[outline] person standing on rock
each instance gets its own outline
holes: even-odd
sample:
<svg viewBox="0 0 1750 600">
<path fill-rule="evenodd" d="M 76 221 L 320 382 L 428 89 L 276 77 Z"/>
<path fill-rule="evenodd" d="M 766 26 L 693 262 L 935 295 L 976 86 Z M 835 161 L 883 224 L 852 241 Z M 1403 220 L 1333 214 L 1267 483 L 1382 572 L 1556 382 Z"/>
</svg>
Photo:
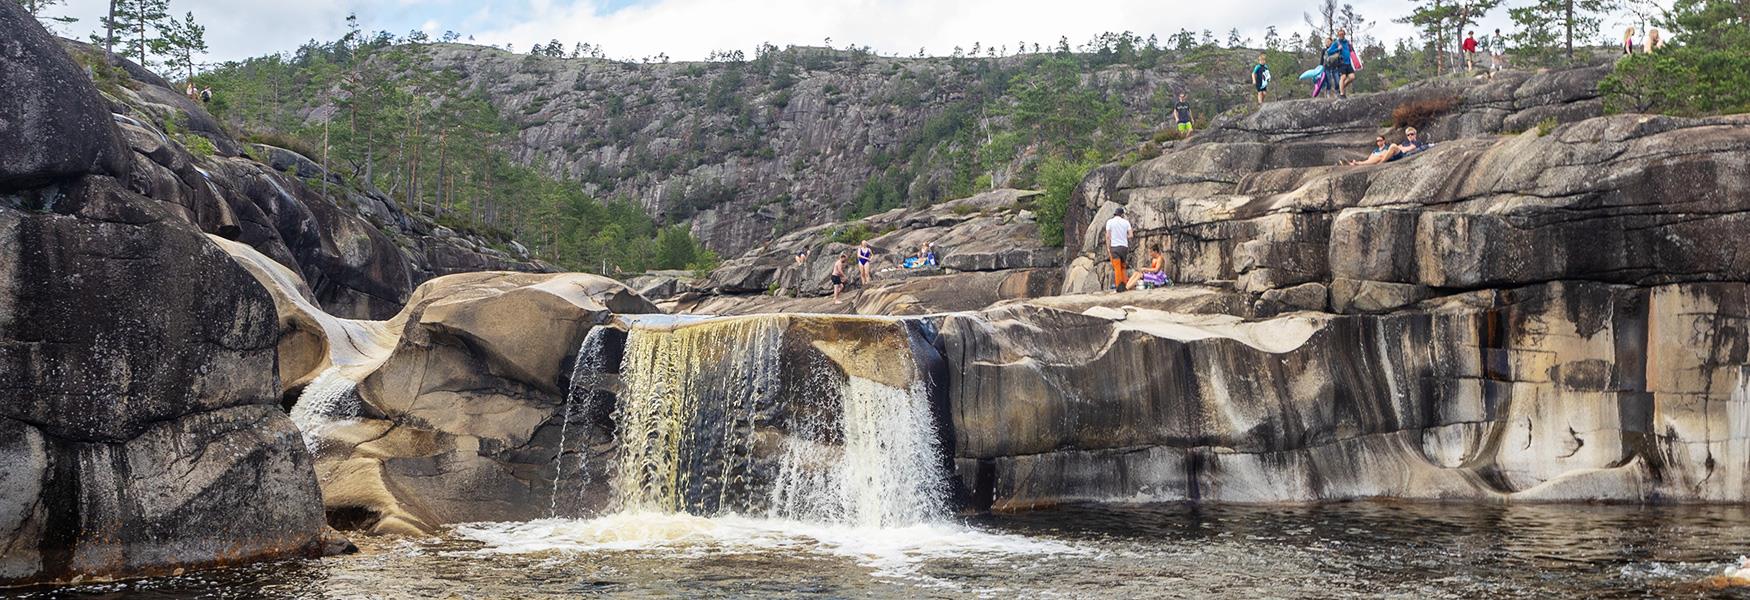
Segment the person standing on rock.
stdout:
<svg viewBox="0 0 1750 600">
<path fill-rule="evenodd" d="M 1339 98 L 1346 98 L 1348 88 L 1355 76 L 1354 53 L 1353 46 L 1346 36 L 1346 29 L 1337 29 L 1336 38 L 1325 51 L 1326 58 L 1336 57 L 1336 71 L 1339 76 L 1337 81 L 1338 85 Z"/>
<path fill-rule="evenodd" d="M 841 304 L 840 295 L 845 283 L 845 270 L 848 257 L 846 254 L 839 254 L 835 259 L 830 278 L 831 283 L 833 287 L 833 300 L 834 304 Z"/>
<path fill-rule="evenodd" d="M 1506 65 L 1505 53 L 1507 41 L 1501 30 L 1496 28 L 1493 35 L 1488 41 L 1487 48 L 1490 54 L 1491 60 L 1491 67 L 1490 78 L 1493 79 L 1494 75 L 1504 69 Z"/>
<path fill-rule="evenodd" d="M 864 240 L 857 250 L 857 261 L 860 273 L 860 278 L 859 285 L 867 285 L 871 279 L 871 268 L 870 264 L 873 259 L 873 250 L 868 241 Z"/>
<path fill-rule="evenodd" d="M 1114 273 L 1114 291 L 1122 292 L 1127 284 L 1126 267 L 1129 251 L 1129 243 L 1132 230 L 1132 226 L 1124 216 L 1125 210 L 1121 205 L 1115 209 L 1114 214 L 1105 224 L 1105 240 Z"/>
<path fill-rule="evenodd" d="M 1178 100 L 1173 109 L 1173 115 L 1177 124 L 1177 131 L 1184 137 L 1188 137 L 1193 131 L 1193 114 L 1190 106 L 1188 103 L 1188 97 L 1186 93 L 1182 92 L 1178 95 Z"/>
<path fill-rule="evenodd" d="M 1258 105 L 1262 106 L 1265 102 L 1268 87 L 1271 81 L 1271 74 L 1266 61 L 1268 57 L 1264 54 L 1260 53 L 1251 73 L 1252 81 L 1256 89 Z"/>
<path fill-rule="evenodd" d="M 1478 51 L 1478 42 L 1475 37 L 1475 31 L 1468 32 L 1466 37 L 1461 44 L 1461 49 L 1465 57 L 1467 72 L 1474 72 L 1475 68 L 1475 58 Z"/>
</svg>

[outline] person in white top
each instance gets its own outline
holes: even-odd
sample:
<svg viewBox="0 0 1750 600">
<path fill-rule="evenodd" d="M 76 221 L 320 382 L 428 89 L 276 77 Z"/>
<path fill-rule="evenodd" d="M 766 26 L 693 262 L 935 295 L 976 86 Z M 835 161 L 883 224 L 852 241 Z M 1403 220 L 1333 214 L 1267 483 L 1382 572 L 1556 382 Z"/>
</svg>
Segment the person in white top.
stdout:
<svg viewBox="0 0 1750 600">
<path fill-rule="evenodd" d="M 1126 283 L 1126 274 L 1125 270 L 1127 265 L 1132 228 L 1130 223 L 1124 218 L 1125 211 L 1123 207 L 1117 207 L 1114 212 L 1114 216 L 1105 223 L 1105 239 L 1114 273 L 1114 290 L 1123 291 Z"/>
</svg>

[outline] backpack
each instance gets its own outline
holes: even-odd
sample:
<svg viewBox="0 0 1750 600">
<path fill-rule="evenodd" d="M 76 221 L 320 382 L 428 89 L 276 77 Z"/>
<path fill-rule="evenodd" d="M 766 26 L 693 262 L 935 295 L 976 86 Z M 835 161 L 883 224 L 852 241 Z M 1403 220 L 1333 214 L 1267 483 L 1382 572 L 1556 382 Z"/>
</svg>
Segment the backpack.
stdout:
<svg viewBox="0 0 1750 600">
<path fill-rule="evenodd" d="M 202 90 L 200 94 L 201 101 L 204 103 L 206 102 L 210 102 L 212 95 L 211 90 Z"/>
</svg>

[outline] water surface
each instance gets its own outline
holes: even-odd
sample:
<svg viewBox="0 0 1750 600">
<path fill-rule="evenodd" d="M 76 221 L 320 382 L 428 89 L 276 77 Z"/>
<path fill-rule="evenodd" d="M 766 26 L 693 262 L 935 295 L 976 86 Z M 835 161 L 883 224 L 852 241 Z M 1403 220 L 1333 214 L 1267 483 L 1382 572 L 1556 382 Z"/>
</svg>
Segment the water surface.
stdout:
<svg viewBox="0 0 1750 600">
<path fill-rule="evenodd" d="M 1750 597 L 1750 590 L 1713 588 L 1703 583 L 1750 549 L 1750 511 L 1740 507 L 1490 506 L 1354 503 L 1310 507 L 1076 506 L 1021 514 L 968 517 L 952 523 L 881 529 L 766 519 L 631 513 L 593 519 L 462 526 L 430 539 L 360 538 L 360 555 L 266 564 L 141 581 L 28 592 L 27 598 L 721 598 L 748 597 L 808 598 L 873 597 L 982 598 L 1541 598 Z"/>
</svg>

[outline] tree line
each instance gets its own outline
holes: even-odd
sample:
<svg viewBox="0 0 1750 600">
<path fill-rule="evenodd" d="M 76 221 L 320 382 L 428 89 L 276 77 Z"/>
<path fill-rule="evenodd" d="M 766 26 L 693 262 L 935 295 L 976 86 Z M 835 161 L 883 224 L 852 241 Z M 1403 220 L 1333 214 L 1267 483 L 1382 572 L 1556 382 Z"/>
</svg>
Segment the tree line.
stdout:
<svg viewBox="0 0 1750 600">
<path fill-rule="evenodd" d="M 246 140 L 285 146 L 304 154 L 354 184 L 383 193 L 412 212 L 450 227 L 478 231 L 507 245 L 512 240 L 525 244 L 537 257 L 576 270 L 615 272 L 710 267 L 717 259 L 690 235 L 684 225 L 661 226 L 628 200 L 605 201 L 589 196 L 579 184 L 555 180 L 514 159 L 515 129 L 481 93 L 463 88 L 461 74 L 452 69 L 430 70 L 431 39 L 419 36 L 398 37 L 386 32 L 364 33 L 355 15 L 348 18 L 347 33 L 333 42 L 308 42 L 293 53 L 223 63 L 198 78 L 220 92 L 209 107 L 215 114 L 242 131 Z"/>
</svg>

